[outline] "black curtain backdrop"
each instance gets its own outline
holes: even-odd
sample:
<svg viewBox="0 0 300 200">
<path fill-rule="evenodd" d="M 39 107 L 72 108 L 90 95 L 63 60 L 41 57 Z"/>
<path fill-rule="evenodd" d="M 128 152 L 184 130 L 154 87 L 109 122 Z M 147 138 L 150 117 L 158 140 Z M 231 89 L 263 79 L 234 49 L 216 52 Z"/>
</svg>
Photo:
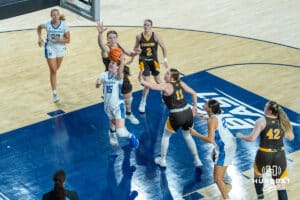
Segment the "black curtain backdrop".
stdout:
<svg viewBox="0 0 300 200">
<path fill-rule="evenodd" d="M 61 0 L 0 0 L 0 20 L 20 15 L 39 10 L 54 6 L 59 5 L 60 1 Z"/>
</svg>

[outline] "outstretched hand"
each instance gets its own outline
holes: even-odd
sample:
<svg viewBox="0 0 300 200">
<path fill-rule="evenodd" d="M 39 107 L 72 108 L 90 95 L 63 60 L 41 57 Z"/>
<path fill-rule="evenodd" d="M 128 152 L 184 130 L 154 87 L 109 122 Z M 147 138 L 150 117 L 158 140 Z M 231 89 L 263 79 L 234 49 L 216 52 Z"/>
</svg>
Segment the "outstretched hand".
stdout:
<svg viewBox="0 0 300 200">
<path fill-rule="evenodd" d="M 99 33 L 101 34 L 107 30 L 107 29 L 105 26 L 104 28 L 103 21 L 100 22 L 98 21 L 96 26 Z"/>
<path fill-rule="evenodd" d="M 242 133 L 238 132 L 236 135 L 237 138 L 243 139 L 244 135 Z"/>
<path fill-rule="evenodd" d="M 203 114 L 197 113 L 196 112 L 195 117 L 199 118 L 203 120 L 208 120 L 209 118 Z"/>
</svg>

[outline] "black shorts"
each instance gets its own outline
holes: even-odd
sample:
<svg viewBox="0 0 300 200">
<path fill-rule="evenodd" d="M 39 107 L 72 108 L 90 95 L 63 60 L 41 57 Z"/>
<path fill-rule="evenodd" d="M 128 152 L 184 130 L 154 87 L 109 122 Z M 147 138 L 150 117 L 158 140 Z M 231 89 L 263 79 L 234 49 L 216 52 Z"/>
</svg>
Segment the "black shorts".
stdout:
<svg viewBox="0 0 300 200">
<path fill-rule="evenodd" d="M 259 150 L 258 149 L 255 159 L 254 168 L 255 172 L 259 174 L 263 174 L 269 169 L 273 170 L 272 171 L 272 178 L 275 179 L 285 178 L 287 174 L 287 162 L 286 158 L 285 151 L 271 152 L 266 152 Z"/>
<path fill-rule="evenodd" d="M 150 76 L 150 71 L 152 76 L 156 76 L 159 75 L 160 64 L 155 60 L 149 61 L 141 60 L 140 58 L 139 62 L 140 70 L 143 71 L 143 76 Z"/>
<path fill-rule="evenodd" d="M 193 125 L 193 117 L 192 110 L 189 108 L 183 111 L 172 113 L 170 113 L 168 118 L 166 122 L 165 128 L 171 132 L 175 132 L 180 128 L 182 128 L 184 130 L 189 130 Z"/>
<path fill-rule="evenodd" d="M 132 85 L 128 77 L 126 76 L 124 76 L 123 81 L 123 83 L 121 91 L 122 94 L 126 94 L 132 91 Z"/>
</svg>

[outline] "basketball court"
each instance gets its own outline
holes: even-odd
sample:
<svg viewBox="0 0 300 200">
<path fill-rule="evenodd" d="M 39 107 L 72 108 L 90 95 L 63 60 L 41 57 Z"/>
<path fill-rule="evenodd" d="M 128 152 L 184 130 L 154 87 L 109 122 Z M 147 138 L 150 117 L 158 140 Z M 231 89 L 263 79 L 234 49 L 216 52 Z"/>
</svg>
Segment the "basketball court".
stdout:
<svg viewBox="0 0 300 200">
<path fill-rule="evenodd" d="M 0 129 L 1 156 L 0 199 L 41 199 L 42 194 L 53 188 L 52 176 L 55 170 L 62 168 L 68 173 L 66 187 L 77 191 L 81 199 L 217 199 L 220 195 L 212 177 L 212 162 L 210 158 L 211 146 L 196 139 L 199 155 L 204 164 L 201 182 L 195 182 L 192 158 L 180 132 L 171 138 L 167 159 L 168 167 L 165 171 L 155 166 L 153 159 L 160 153 L 160 141 L 164 123 L 168 114 L 158 92 L 151 91 L 147 103 L 146 114 L 139 114 L 137 109 L 141 96 L 141 87 L 137 80 L 138 69 L 137 58 L 131 66 L 131 79 L 134 84 L 134 92 L 133 112 L 141 122 L 135 126 L 126 121 L 127 128 L 140 138 L 140 146 L 136 151 L 128 148 L 128 141 L 120 140 L 120 148 L 112 149 L 108 137 L 108 120 L 104 114 L 101 96 L 102 92 L 95 88 L 95 80 L 104 69 L 97 41 L 97 31 L 94 23 L 68 10 L 59 8 L 66 16 L 71 35 L 71 42 L 67 47 L 67 52 L 58 75 L 58 91 L 62 100 L 56 104 L 52 103 L 49 81 L 49 71 L 43 53 L 43 48 L 38 47 L 35 26 L 49 19 L 50 9 L 47 9 L 0 21 L 1 82 Z M 238 132 L 249 133 L 256 119 L 263 115 L 264 104 L 271 99 L 276 101 L 283 106 L 294 126 L 295 140 L 291 142 L 286 142 L 290 183 L 288 187 L 288 194 L 291 199 L 297 199 L 299 161 L 300 101 L 300 51 L 299 46 L 300 40 L 299 15 L 300 3 L 294 1 L 283 5 L 280 1 L 271 3 L 256 1 L 246 1 L 242 6 L 239 2 L 222 0 L 219 5 L 213 5 L 208 1 L 187 3 L 177 0 L 171 5 L 158 1 L 146 2 L 142 5 L 137 1 L 132 1 L 125 5 L 121 0 L 112 2 L 101 1 L 101 18 L 109 29 L 115 29 L 119 34 L 119 42 L 129 49 L 133 48 L 135 36 L 143 30 L 141 26 L 145 18 L 151 18 L 154 23 L 154 31 L 159 33 L 167 46 L 169 66 L 177 68 L 185 75 L 182 79 L 197 92 L 199 112 L 203 112 L 202 105 L 209 97 L 221 101 L 233 134 Z M 245 200 L 256 198 L 252 178 L 252 166 L 257 147 L 257 143 L 246 143 L 239 140 L 234 165 L 229 168 L 229 173 L 233 179 L 231 194 L 232 199 Z M 266 199 L 277 199 L 273 185 L 266 185 Z M 201 132 L 206 132 L 206 122 L 195 119 L 195 128 Z M 133 8 L 140 8 L 135 12 L 129 12 Z M 162 67 L 162 75 L 167 70 Z"/>
</svg>

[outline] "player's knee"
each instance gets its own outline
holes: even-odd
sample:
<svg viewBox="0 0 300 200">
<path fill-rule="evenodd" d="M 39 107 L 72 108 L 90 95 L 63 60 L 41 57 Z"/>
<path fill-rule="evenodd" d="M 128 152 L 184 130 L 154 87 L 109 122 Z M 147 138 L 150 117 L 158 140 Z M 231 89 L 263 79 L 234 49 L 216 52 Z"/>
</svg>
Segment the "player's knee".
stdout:
<svg viewBox="0 0 300 200">
<path fill-rule="evenodd" d="M 223 182 L 223 177 L 219 175 L 214 175 L 214 179 L 215 183 L 220 184 Z"/>
<path fill-rule="evenodd" d="M 124 127 L 122 128 L 118 128 L 117 127 L 116 132 L 119 137 L 129 137 L 130 135 L 130 134 L 126 128 Z"/>
<path fill-rule="evenodd" d="M 131 98 L 124 99 L 125 104 L 127 105 L 131 105 L 133 100 L 133 97 L 129 97 Z"/>
</svg>

